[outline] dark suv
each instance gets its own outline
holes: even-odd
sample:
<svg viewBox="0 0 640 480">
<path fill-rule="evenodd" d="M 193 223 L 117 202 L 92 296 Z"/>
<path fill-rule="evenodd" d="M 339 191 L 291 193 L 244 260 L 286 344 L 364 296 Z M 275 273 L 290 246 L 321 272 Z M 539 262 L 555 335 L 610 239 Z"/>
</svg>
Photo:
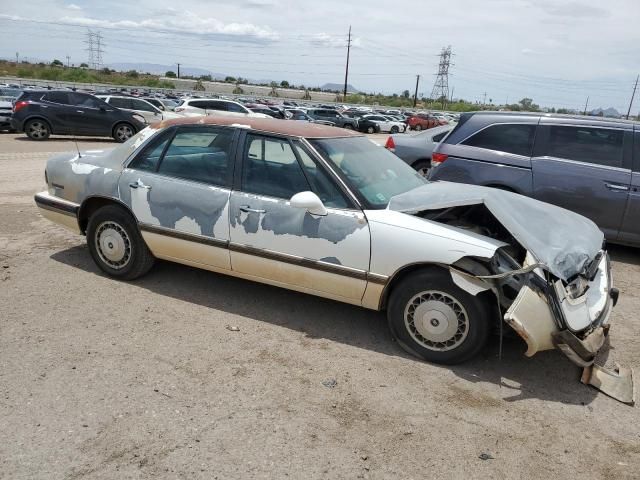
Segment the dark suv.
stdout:
<svg viewBox="0 0 640 480">
<path fill-rule="evenodd" d="M 443 180 L 489 186 L 509 190 L 572 210 L 594 220 L 610 242 L 640 246 L 640 124 L 623 120 L 605 119 L 596 117 L 494 112 L 462 114 L 458 124 L 436 148 L 432 156 L 432 168 L 429 175 L 429 180 Z"/>
<path fill-rule="evenodd" d="M 62 135 L 95 136 L 110 136 L 119 142 L 123 142 L 145 127 L 144 118 L 138 115 L 118 109 L 89 94 L 70 91 L 60 91 L 52 90 L 38 91 L 24 91 L 24 93 L 15 101 L 11 122 L 12 128 L 20 132 L 24 132 L 28 137 L 34 140 L 46 140 L 51 134 Z"/>
<path fill-rule="evenodd" d="M 316 109 L 307 109 L 307 115 L 313 119 L 318 121 L 329 122 L 334 125 L 340 127 L 354 130 L 358 130 L 358 120 L 353 118 L 347 117 L 342 115 L 336 110 L 332 109 L 316 108 Z"/>
</svg>

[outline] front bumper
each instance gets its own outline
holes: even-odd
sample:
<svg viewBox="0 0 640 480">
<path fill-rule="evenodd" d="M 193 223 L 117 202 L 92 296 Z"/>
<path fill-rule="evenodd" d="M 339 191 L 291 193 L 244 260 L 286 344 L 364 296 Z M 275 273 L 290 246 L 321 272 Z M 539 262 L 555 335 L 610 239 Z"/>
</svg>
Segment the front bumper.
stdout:
<svg viewBox="0 0 640 480">
<path fill-rule="evenodd" d="M 527 343 L 528 348 L 525 354 L 530 357 L 539 351 L 556 348 L 563 352 L 572 362 L 581 367 L 592 365 L 598 353 L 604 344 L 608 333 L 610 316 L 618 298 L 618 290 L 613 287 L 609 256 L 605 254 L 601 257 L 595 277 L 589 282 L 589 287 L 582 296 L 575 300 L 569 299 L 561 294 L 558 284 L 549 284 L 546 292 L 525 284 L 503 318 Z"/>
<path fill-rule="evenodd" d="M 34 200 L 42 216 L 53 222 L 62 226 L 78 234 L 82 233 L 78 223 L 78 219 L 79 205 L 74 203 L 52 195 L 45 191 L 38 193 L 34 196 Z"/>
</svg>

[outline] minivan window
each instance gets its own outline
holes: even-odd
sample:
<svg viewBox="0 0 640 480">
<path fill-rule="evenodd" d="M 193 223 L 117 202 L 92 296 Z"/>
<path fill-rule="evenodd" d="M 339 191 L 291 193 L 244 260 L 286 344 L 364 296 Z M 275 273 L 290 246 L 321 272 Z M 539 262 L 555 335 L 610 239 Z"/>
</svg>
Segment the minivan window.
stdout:
<svg viewBox="0 0 640 480">
<path fill-rule="evenodd" d="M 536 125 L 526 124 L 494 124 L 480 131 L 460 144 L 525 156 L 531 156 L 534 139 L 535 137 Z"/>
<path fill-rule="evenodd" d="M 227 103 L 227 107 L 228 111 L 232 112 L 245 113 L 246 113 L 246 110 L 241 106 L 234 103 Z"/>
<path fill-rule="evenodd" d="M 614 167 L 623 167 L 623 142 L 624 134 L 623 130 L 574 126 L 553 126 L 549 127 L 549 135 L 546 147 L 542 154 L 546 156 L 568 159 L 600 165 Z"/>
<path fill-rule="evenodd" d="M 132 108 L 130 99 L 126 98 L 112 97 L 109 100 L 109 104 L 117 108 L 127 109 L 131 109 Z"/>
</svg>

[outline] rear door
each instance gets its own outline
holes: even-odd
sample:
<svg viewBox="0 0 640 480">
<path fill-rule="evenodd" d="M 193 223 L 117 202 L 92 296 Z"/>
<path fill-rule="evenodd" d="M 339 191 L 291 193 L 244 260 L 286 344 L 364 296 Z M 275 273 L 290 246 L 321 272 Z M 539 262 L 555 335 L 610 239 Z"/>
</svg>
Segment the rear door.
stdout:
<svg viewBox="0 0 640 480">
<path fill-rule="evenodd" d="M 633 141 L 633 164 L 631 178 L 630 190 L 627 205 L 620 230 L 618 240 L 623 243 L 628 243 L 636 245 L 640 245 L 640 129 L 636 128 Z"/>
<path fill-rule="evenodd" d="M 620 229 L 627 202 L 631 181 L 631 157 L 632 135 L 631 126 L 609 126 L 605 124 L 563 124 L 560 119 L 543 118 L 540 124 L 532 163 L 534 198 L 566 208 L 589 218 L 599 226 L 609 240 L 615 240 Z"/>
<path fill-rule="evenodd" d="M 41 98 L 42 102 L 40 108 L 42 112 L 50 123 L 52 128 L 52 133 L 56 134 L 61 133 L 81 133 L 83 125 L 73 121 L 73 111 L 74 107 L 71 103 L 70 92 L 51 91 L 44 94 Z"/>
<path fill-rule="evenodd" d="M 139 223 L 142 234 L 153 254 L 157 257 L 194 265 L 226 270 L 230 268 L 228 245 L 229 239 L 228 206 L 233 166 L 235 129 L 223 127 L 203 126 L 185 126 L 169 129 L 156 138 L 130 162 L 120 177 L 119 188 L 122 201 L 131 208 Z"/>
</svg>

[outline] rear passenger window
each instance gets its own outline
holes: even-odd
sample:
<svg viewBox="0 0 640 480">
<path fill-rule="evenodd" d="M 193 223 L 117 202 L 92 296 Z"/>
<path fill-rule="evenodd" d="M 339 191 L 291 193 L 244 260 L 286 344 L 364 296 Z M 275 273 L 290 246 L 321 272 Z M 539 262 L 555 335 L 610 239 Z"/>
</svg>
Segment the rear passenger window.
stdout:
<svg viewBox="0 0 640 480">
<path fill-rule="evenodd" d="M 611 167 L 623 167 L 623 142 L 624 130 L 596 128 L 576 126 L 549 126 L 549 138 L 543 155 L 573 160 Z"/>
<path fill-rule="evenodd" d="M 525 156 L 531 156 L 536 127 L 535 125 L 519 124 L 497 124 L 485 128 L 463 142 L 461 144 L 471 146 Z"/>
<path fill-rule="evenodd" d="M 53 103 L 65 105 L 70 105 L 69 93 L 65 92 L 49 92 L 44 95 L 43 100 Z"/>
<path fill-rule="evenodd" d="M 228 111 L 233 112 L 246 113 L 246 110 L 242 107 L 241 106 L 234 103 L 229 103 L 225 106 L 227 106 Z"/>
<path fill-rule="evenodd" d="M 132 109 L 132 105 L 130 99 L 125 98 L 111 97 L 108 103 L 113 106 L 117 108 L 128 109 Z"/>
<path fill-rule="evenodd" d="M 160 162 L 158 173 L 171 176 L 199 182 L 223 186 L 228 185 L 228 166 L 233 137 L 233 130 L 214 127 L 187 127 L 179 129 Z"/>
<path fill-rule="evenodd" d="M 311 190 L 289 142 L 285 139 L 255 135 L 248 135 L 242 175 L 242 190 L 246 192 L 251 193 L 285 199 L 289 199 L 298 192 Z"/>
</svg>

